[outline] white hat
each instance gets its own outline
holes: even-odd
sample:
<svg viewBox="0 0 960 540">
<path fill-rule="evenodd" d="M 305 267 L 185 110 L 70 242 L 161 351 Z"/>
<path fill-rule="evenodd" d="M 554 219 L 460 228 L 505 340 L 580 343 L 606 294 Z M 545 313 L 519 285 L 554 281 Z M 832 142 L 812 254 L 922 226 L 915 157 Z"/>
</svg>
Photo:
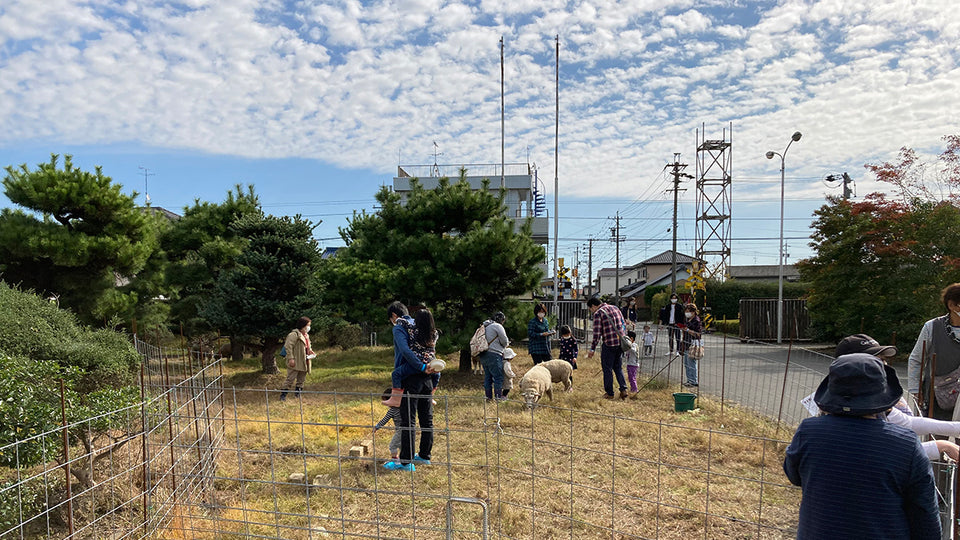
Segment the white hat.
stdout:
<svg viewBox="0 0 960 540">
<path fill-rule="evenodd" d="M 509 360 L 517 356 L 517 354 L 511 349 L 513 348 L 505 348 L 503 352 L 503 359 L 505 360 Z"/>
</svg>

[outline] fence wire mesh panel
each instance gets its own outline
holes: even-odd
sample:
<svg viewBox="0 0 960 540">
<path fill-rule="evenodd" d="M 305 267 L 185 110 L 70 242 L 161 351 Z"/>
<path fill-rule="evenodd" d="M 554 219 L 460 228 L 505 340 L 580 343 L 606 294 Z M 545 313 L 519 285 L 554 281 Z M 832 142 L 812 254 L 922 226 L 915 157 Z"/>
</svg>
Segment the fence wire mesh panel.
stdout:
<svg viewBox="0 0 960 540">
<path fill-rule="evenodd" d="M 788 433 L 810 414 L 801 401 L 814 392 L 827 373 L 833 357 L 791 344 L 779 345 L 731 337 L 721 334 L 703 334 L 703 357 L 697 362 L 699 386 L 693 392 L 702 392 L 719 398 L 724 402 L 736 403 L 784 425 L 783 433 Z M 670 328 L 661 324 L 655 331 L 656 338 L 651 354 L 642 356 L 640 370 L 648 381 L 655 379 L 674 385 L 680 390 L 684 377 L 683 356 L 676 354 L 677 347 L 671 347 Z M 686 393 L 692 389 L 682 388 Z"/>
<path fill-rule="evenodd" d="M 141 404 L 0 447 L 0 455 L 16 458 L 25 452 L 43 452 L 45 466 L 9 468 L 0 486 L 0 538 L 222 538 L 555 539 L 794 538 L 801 493 L 782 474 L 782 456 L 795 425 L 808 414 L 799 402 L 820 382 L 831 358 L 792 347 L 779 347 L 710 335 L 706 337 L 698 390 L 717 402 L 737 402 L 779 421 L 763 436 L 738 434 L 730 421 L 724 426 L 690 413 L 685 424 L 644 420 L 611 414 L 600 404 L 593 410 L 564 409 L 562 399 L 529 409 L 519 401 L 488 402 L 482 398 L 437 393 L 432 426 L 418 430 L 435 436 L 429 464 L 417 463 L 417 471 L 388 472 L 382 465 L 391 458 L 392 423 L 374 434 L 372 429 L 385 413 L 379 394 L 302 391 L 282 400 L 276 390 L 225 388 L 221 365 L 209 352 L 163 349 L 136 341 L 143 359 Z M 643 358 L 644 383 L 680 386 L 682 362 L 668 353 L 666 336 L 659 335 L 653 351 Z M 952 508 L 955 466 L 939 464 L 943 504 Z M 88 444 L 106 421 L 118 427 L 95 444 Z M 69 432 L 67 450 L 58 441 Z"/>
<path fill-rule="evenodd" d="M 9 458 L 12 469 L 3 471 L 4 477 L 0 478 L 0 538 L 150 538 L 173 521 L 198 520 L 203 512 L 184 513 L 184 508 L 213 509 L 216 454 L 223 445 L 223 407 L 219 365 L 208 352 L 158 348 L 135 339 L 135 347 L 144 358 L 140 379 L 142 403 L 71 423 L 66 423 L 59 429 L 35 435 L 0 448 L 0 457 Z M 20 459 L 33 451 L 41 454 L 40 465 L 19 467 Z M 64 417 L 72 404 L 63 401 Z"/>
<path fill-rule="evenodd" d="M 550 538 L 678 538 L 685 537 L 792 538 L 800 493 L 786 481 L 780 468 L 785 441 L 686 427 L 542 405 L 531 411 L 517 402 L 489 403 L 480 398 L 437 396 L 432 432 L 435 436 L 430 465 L 417 464 L 417 472 L 390 472 L 381 467 L 390 457 L 387 432 L 371 437 L 371 429 L 384 413 L 379 394 L 306 392 L 281 402 L 276 391 L 229 389 L 226 428 L 213 481 L 217 488 L 215 520 L 202 504 L 181 505 L 185 519 L 169 521 L 168 534 L 196 538 L 226 536 L 265 538 L 484 538 L 519 539 Z M 450 505 L 448 501 L 466 498 L 485 502 L 489 509 L 469 504 Z M 484 518 L 489 522 L 489 536 L 485 536 Z M 743 474 L 747 462 L 752 473 Z"/>
</svg>

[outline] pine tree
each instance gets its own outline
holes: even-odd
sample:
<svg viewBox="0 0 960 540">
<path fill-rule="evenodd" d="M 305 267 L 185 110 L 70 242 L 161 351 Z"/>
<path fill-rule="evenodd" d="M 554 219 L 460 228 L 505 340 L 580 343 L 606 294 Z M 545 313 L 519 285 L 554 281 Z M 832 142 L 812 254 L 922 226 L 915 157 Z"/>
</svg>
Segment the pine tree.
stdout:
<svg viewBox="0 0 960 540">
<path fill-rule="evenodd" d="M 62 170 L 58 166 L 59 156 L 54 154 L 49 162 L 30 170 L 25 163 L 18 168 L 6 167 L 7 176 L 3 180 L 6 197 L 24 209 L 3 209 L 0 213 L 0 271 L 3 281 L 59 298 L 60 305 L 71 308 L 83 322 L 101 324 L 116 315 L 130 314 L 138 299 L 136 292 L 124 285 L 141 270 L 157 248 L 157 223 L 153 217 L 136 208 L 133 197 L 120 193 L 121 186 L 116 184 L 97 167 L 94 174 L 74 168 L 71 155 L 65 156 Z"/>
<path fill-rule="evenodd" d="M 274 356 L 286 334 L 292 329 L 296 319 L 302 316 L 317 318 L 320 308 L 320 287 L 316 277 L 320 256 L 317 244 L 312 235 L 314 225 L 298 216 L 281 218 L 257 212 L 242 216 L 231 225 L 234 234 L 247 240 L 247 245 L 237 257 L 235 266 L 219 274 L 210 297 L 199 314 L 212 325 L 235 335 L 247 336 L 259 340 L 262 346 L 262 372 L 269 374 L 278 372 Z"/>
<path fill-rule="evenodd" d="M 473 191 L 462 172 L 460 181 L 453 183 L 441 178 L 437 189 L 426 190 L 414 179 L 405 204 L 397 194 L 383 187 L 375 196 L 380 208 L 377 213 L 356 215 L 340 233 L 349 246 L 337 252 L 336 258 L 325 261 L 321 275 L 328 285 L 326 293 L 327 306 L 355 321 L 379 321 L 383 319 L 386 305 L 394 299 L 410 305 L 424 304 L 433 311 L 439 328 L 445 333 L 445 347 L 466 343 L 464 336 L 493 311 L 507 309 L 515 296 L 531 293 L 542 277 L 539 265 L 544 259 L 544 249 L 532 241 L 529 222 L 516 232 L 513 220 L 507 218 L 502 193 L 494 194 L 486 181 L 480 190 Z"/>
</svg>

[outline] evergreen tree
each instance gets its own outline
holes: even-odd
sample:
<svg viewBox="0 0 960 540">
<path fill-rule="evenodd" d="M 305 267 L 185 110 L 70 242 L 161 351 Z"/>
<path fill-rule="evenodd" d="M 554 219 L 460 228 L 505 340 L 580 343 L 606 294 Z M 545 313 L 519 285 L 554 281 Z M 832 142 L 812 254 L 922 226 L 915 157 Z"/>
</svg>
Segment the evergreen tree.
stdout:
<svg viewBox="0 0 960 540">
<path fill-rule="evenodd" d="M 236 258 L 234 267 L 221 272 L 216 281 L 210 297 L 200 312 L 214 327 L 227 331 L 232 335 L 249 336 L 260 341 L 262 348 L 262 371 L 268 374 L 278 372 L 274 355 L 297 318 L 304 316 L 315 318 L 320 314 L 320 287 L 316 277 L 320 259 L 317 243 L 312 236 L 314 225 L 298 216 L 281 218 L 256 212 L 239 217 L 231 226 L 234 235 L 246 239 L 248 244 Z"/>
<path fill-rule="evenodd" d="M 205 318 L 200 316 L 200 312 L 213 293 L 216 282 L 221 273 L 235 267 L 237 259 L 248 244 L 248 240 L 238 234 L 231 225 L 244 216 L 259 214 L 260 210 L 259 199 L 250 185 L 245 193 L 238 184 L 233 191 L 229 191 L 224 201 L 220 203 L 203 202 L 196 200 L 193 206 L 185 209 L 182 218 L 173 224 L 162 240 L 162 245 L 171 261 L 166 276 L 167 285 L 175 291 L 170 314 L 171 322 L 182 324 L 185 332 L 190 335 L 215 330 Z M 237 336 L 230 335 L 235 359 L 241 351 Z"/>
<path fill-rule="evenodd" d="M 529 222 L 516 233 L 513 220 L 506 218 L 502 192 L 494 195 L 485 181 L 482 189 L 473 191 L 461 171 L 461 181 L 452 184 L 444 177 L 436 189 L 426 190 L 414 179 L 404 204 L 399 195 L 384 187 L 375 195 L 380 208 L 377 214 L 357 214 L 340 233 L 348 245 L 333 258 L 324 262 L 321 276 L 328 285 L 326 294 L 327 306 L 354 321 L 383 321 L 385 307 L 391 300 L 400 300 L 409 305 L 424 304 L 432 309 L 439 328 L 445 333 L 445 346 L 466 344 L 468 334 L 493 311 L 507 309 L 515 296 L 531 293 L 543 275 L 538 267 L 545 257 L 543 248 L 532 241 Z"/>
<path fill-rule="evenodd" d="M 15 204 L 27 210 L 4 208 L 0 214 L 0 273 L 6 282 L 59 298 L 60 305 L 71 308 L 83 322 L 101 324 L 116 315 L 130 315 L 139 295 L 128 285 L 130 279 L 141 271 L 158 246 L 156 219 L 135 207 L 133 196 L 125 195 L 99 167 L 92 173 L 73 168 L 71 155 L 65 156 L 62 170 L 58 166 L 59 156 L 53 154 L 50 161 L 31 171 L 25 164 L 18 168 L 6 167 L 7 174 L 3 181 L 6 196 Z"/>
</svg>

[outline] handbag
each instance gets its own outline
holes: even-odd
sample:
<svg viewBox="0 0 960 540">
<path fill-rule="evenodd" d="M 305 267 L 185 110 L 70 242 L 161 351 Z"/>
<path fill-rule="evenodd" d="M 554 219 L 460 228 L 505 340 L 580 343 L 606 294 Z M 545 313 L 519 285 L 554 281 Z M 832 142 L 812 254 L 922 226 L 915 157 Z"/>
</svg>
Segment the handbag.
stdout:
<svg viewBox="0 0 960 540">
<path fill-rule="evenodd" d="M 934 376 L 933 382 L 935 399 L 939 407 L 946 410 L 952 410 L 956 404 L 960 390 L 960 367 L 950 372 L 950 373 L 938 376 Z"/>
<path fill-rule="evenodd" d="M 620 342 L 620 347 L 623 352 L 629 352 L 632 348 L 632 343 L 628 336 L 623 334 L 619 334 Z"/>
<path fill-rule="evenodd" d="M 688 355 L 693 358 L 698 359 L 703 358 L 704 354 L 704 348 L 701 340 L 699 339 L 692 340 L 692 341 L 688 351 Z"/>
</svg>

